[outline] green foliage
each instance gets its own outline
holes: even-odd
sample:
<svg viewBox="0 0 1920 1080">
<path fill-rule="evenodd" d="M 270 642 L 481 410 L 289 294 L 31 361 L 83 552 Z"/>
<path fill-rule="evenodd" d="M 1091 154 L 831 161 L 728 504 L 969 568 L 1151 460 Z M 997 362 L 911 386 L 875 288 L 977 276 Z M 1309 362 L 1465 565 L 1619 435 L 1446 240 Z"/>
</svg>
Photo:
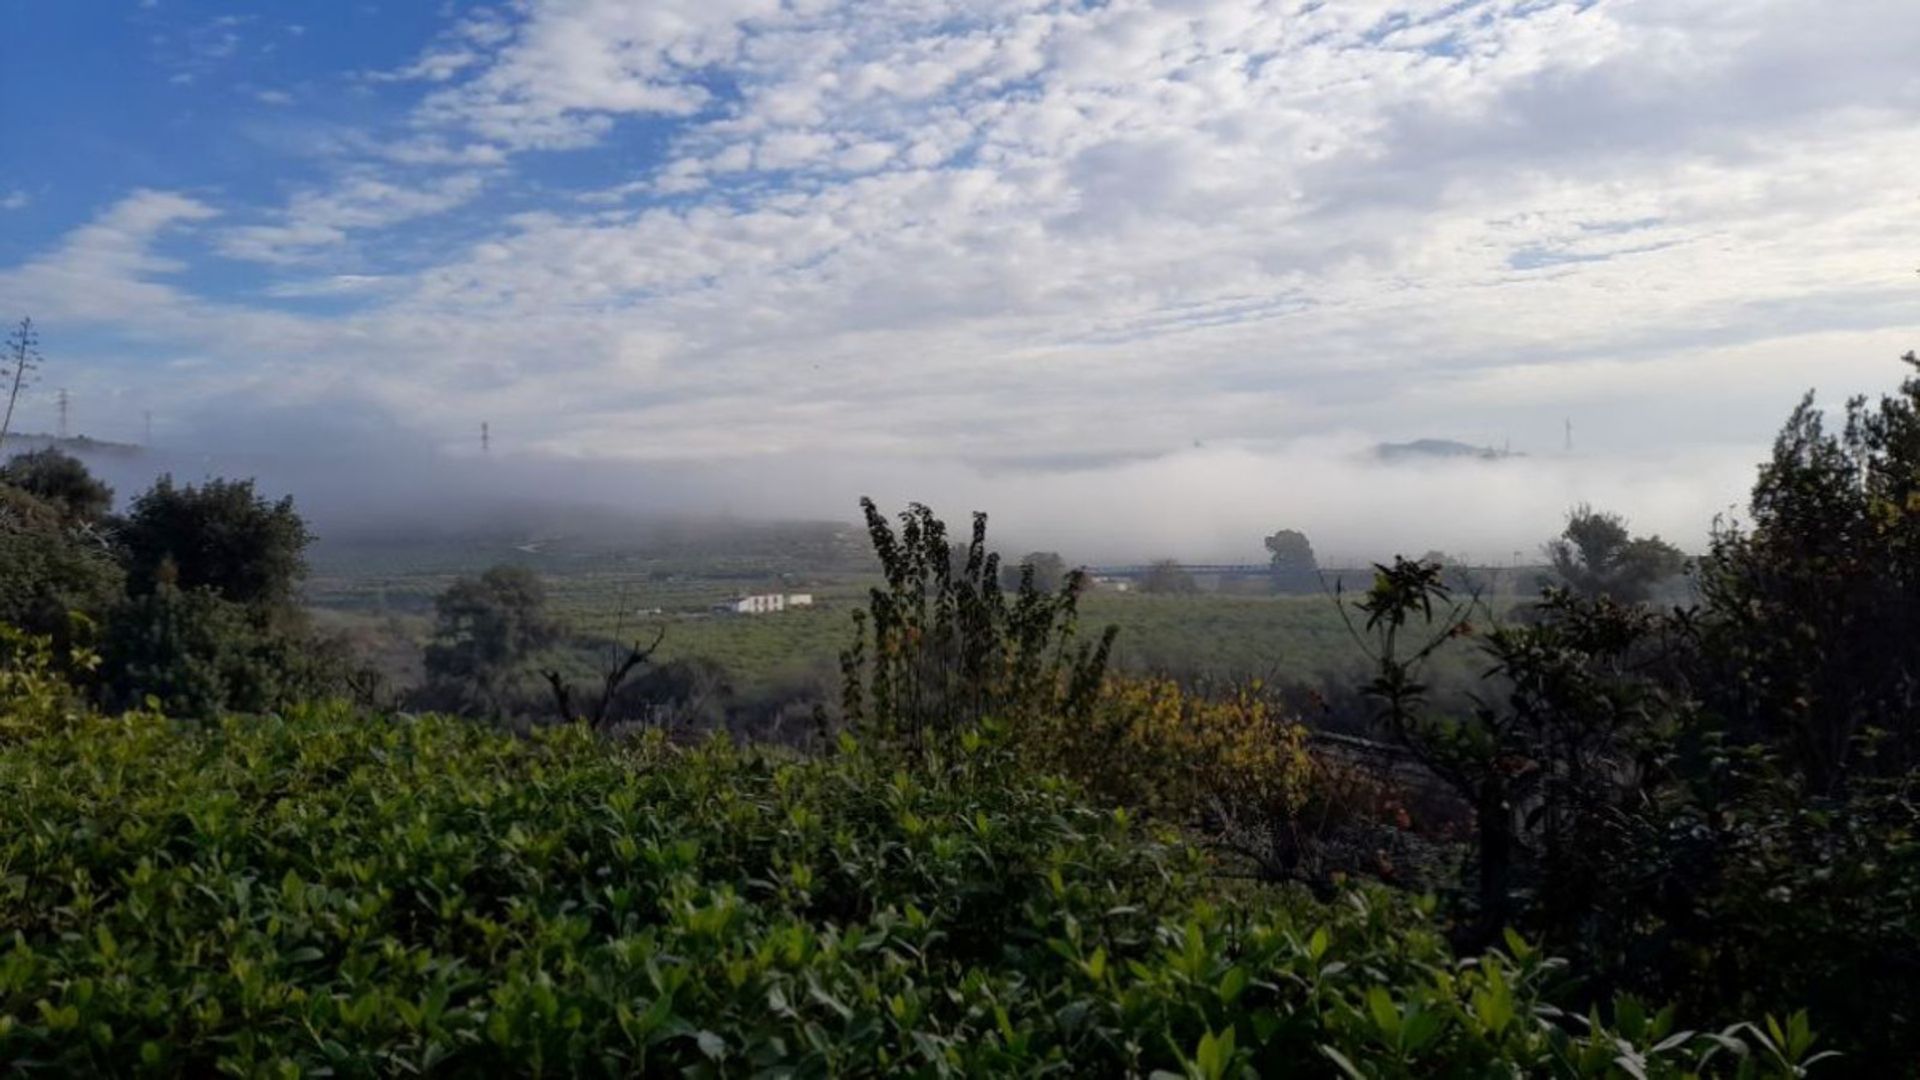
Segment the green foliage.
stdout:
<svg viewBox="0 0 1920 1080">
<path fill-rule="evenodd" d="M 1305 593 L 1318 592 L 1321 587 L 1317 561 L 1310 542 L 1304 534 L 1296 530 L 1283 529 L 1265 538 L 1264 544 L 1269 553 L 1274 587 L 1276 591 L 1287 593 Z"/>
<path fill-rule="evenodd" d="M 302 699 L 341 687 L 347 661 L 311 636 L 302 622 L 224 599 L 210 589 L 183 590 L 163 583 L 152 591 L 128 600 L 114 610 L 103 641 L 103 687 L 107 700 L 126 708 L 153 698 L 163 709 L 181 716 L 206 717 L 225 712 L 257 713 L 276 710 Z"/>
<path fill-rule="evenodd" d="M 1562 535 L 1549 542 L 1546 549 L 1558 580 L 1570 591 L 1589 598 L 1606 597 L 1622 603 L 1646 602 L 1657 585 L 1679 576 L 1687 568 L 1684 553 L 1658 537 L 1631 537 L 1624 519 L 1616 514 L 1597 511 L 1583 504 L 1571 512 Z"/>
<path fill-rule="evenodd" d="M 1149 594 L 1162 595 L 1189 595 L 1199 592 L 1197 581 L 1174 559 L 1160 559 L 1151 563 L 1140 584 L 1141 590 Z"/>
<path fill-rule="evenodd" d="M 112 488 L 94 477 L 80 460 L 53 447 L 15 456 L 0 469 L 0 485 L 10 485 L 30 494 L 56 509 L 67 524 L 93 523 L 105 518 L 111 509 L 113 496 Z"/>
<path fill-rule="evenodd" d="M 305 569 L 304 550 L 311 536 L 289 497 L 274 503 L 256 494 L 252 480 L 210 480 L 199 486 L 176 486 L 170 476 L 162 476 L 152 488 L 135 499 L 119 538 L 125 554 L 131 593 L 142 596 L 168 584 L 186 591 L 209 589 L 225 601 L 257 607 L 286 608 L 292 604 Z"/>
<path fill-rule="evenodd" d="M 574 725 L 520 740 L 456 720 L 364 718 L 339 709 L 307 709 L 279 718 L 180 726 L 153 715 L 87 719 L 0 749 L 0 800 L 16 817 L 0 838 L 0 920 L 11 936 L 0 956 L 0 1060 L 63 1074 L 390 1075 L 403 1072 L 635 1075 L 1279 1075 L 1304 1069 L 1366 1077 L 1798 1075 L 1817 1055 L 1803 1016 L 1703 1034 L 1629 998 L 1587 1017 L 1553 1007 L 1560 966 L 1514 936 L 1504 950 L 1461 960 L 1449 953 L 1426 904 L 1360 891 L 1329 907 L 1261 891 L 1218 902 L 1193 850 L 1146 836 L 1123 815 L 1085 809 L 1059 784 L 1016 769 L 981 732 L 968 737 L 940 773 L 915 775 L 849 741 L 835 757 L 807 760 L 713 743 L 685 750 L 651 739 L 615 751 Z"/>
<path fill-rule="evenodd" d="M 1597 972 L 1618 972 L 1653 992 L 1685 1002 L 1694 1015 L 1779 1009 L 1784 1001 L 1803 1001 L 1813 1010 L 1830 1046 L 1844 1049 L 1857 1075 L 1913 1075 L 1920 1014 L 1920 805 L 1910 777 L 1897 781 L 1857 780 L 1843 797 L 1815 796 L 1765 754 L 1713 750 L 1690 780 L 1685 798 L 1654 815 L 1658 828 L 1623 856 L 1609 882 L 1612 902 L 1630 921 L 1589 934 L 1582 946 Z"/>
<path fill-rule="evenodd" d="M 104 618 L 121 592 L 123 575 L 110 550 L 98 538 L 63 519 L 60 511 L 24 490 L 0 482 L 0 621 L 35 633 L 50 634 L 65 642 L 75 613 L 96 621 Z"/>
<path fill-rule="evenodd" d="M 537 574 L 524 567 L 504 564 L 492 567 L 476 578 L 459 578 L 435 600 L 436 619 L 433 640 L 424 653 L 429 693 L 440 707 L 469 712 L 498 712 L 508 707 L 515 685 L 533 654 L 556 640 L 557 627 L 546 611 L 546 591 Z"/>
<path fill-rule="evenodd" d="M 1083 574 L 1073 571 L 1054 595 L 1038 591 L 1029 568 L 1011 602 L 999 586 L 999 558 L 985 549 L 986 515 L 975 514 L 971 540 L 963 550 L 948 544 L 945 525 L 926 507 L 915 503 L 902 513 L 898 535 L 869 499 L 861 500 L 870 536 L 885 575 L 886 586 L 871 591 L 868 612 L 856 612 L 856 642 L 842 657 L 844 715 L 848 721 L 893 742 L 923 750 L 936 742 L 949 746 L 963 728 L 987 717 L 1015 720 L 1044 715 L 1073 719 L 1083 716 L 1100 686 L 1114 632 L 1110 630 L 1096 643 L 1076 646 L 1073 639 Z"/>
<path fill-rule="evenodd" d="M 0 744 L 38 736 L 79 722 L 86 710 L 84 700 L 68 680 L 65 673 L 92 671 L 99 659 L 90 651 L 74 648 L 62 663 L 50 638 L 32 635 L 0 622 Z"/>
<path fill-rule="evenodd" d="M 1833 791 L 1853 772 L 1894 776 L 1920 766 L 1920 525 L 1920 374 L 1909 374 L 1899 389 L 1870 408 L 1863 397 L 1849 401 L 1844 430 L 1830 433 L 1810 395 L 1788 420 L 1753 490 L 1749 525 L 1719 528 L 1701 574 L 1701 588 L 1715 617 L 1708 623 L 1713 702 L 1743 738 L 1757 738 L 1788 752 L 1818 790 Z M 1872 760 L 1859 759 L 1867 737 L 1876 750 Z M 1920 359 L 1909 353 L 1904 362 L 1920 370 Z"/>
<path fill-rule="evenodd" d="M 1666 776 L 1648 763 L 1659 759 L 1679 727 L 1699 723 L 1687 696 L 1661 677 L 1673 674 L 1674 630 L 1666 618 L 1641 606 L 1549 588 L 1526 624 L 1475 628 L 1476 605 L 1455 600 L 1439 564 L 1401 559 L 1378 568 L 1372 589 L 1356 605 L 1373 640 L 1362 645 L 1374 659 L 1377 672 L 1365 690 L 1377 704 L 1376 722 L 1474 809 L 1479 938 L 1488 937 L 1516 918 L 1516 901 L 1525 896 L 1527 919 L 1559 936 L 1580 937 L 1592 919 L 1615 913 L 1609 884 L 1645 836 L 1645 801 Z M 1453 639 L 1474 635 L 1490 666 L 1472 709 L 1433 708 L 1422 673 L 1436 651 Z"/>
</svg>

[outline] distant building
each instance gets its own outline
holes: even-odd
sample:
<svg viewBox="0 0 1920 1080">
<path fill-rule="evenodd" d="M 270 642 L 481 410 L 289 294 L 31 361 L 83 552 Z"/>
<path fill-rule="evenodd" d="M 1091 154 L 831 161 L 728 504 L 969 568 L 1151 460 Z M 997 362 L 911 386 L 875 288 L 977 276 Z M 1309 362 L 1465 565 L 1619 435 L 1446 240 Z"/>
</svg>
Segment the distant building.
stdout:
<svg viewBox="0 0 1920 1080">
<path fill-rule="evenodd" d="M 813 594 L 803 593 L 787 594 L 769 593 L 741 596 L 714 606 L 714 610 L 718 613 L 757 615 L 781 612 L 789 608 L 810 607 L 814 604 Z"/>
</svg>

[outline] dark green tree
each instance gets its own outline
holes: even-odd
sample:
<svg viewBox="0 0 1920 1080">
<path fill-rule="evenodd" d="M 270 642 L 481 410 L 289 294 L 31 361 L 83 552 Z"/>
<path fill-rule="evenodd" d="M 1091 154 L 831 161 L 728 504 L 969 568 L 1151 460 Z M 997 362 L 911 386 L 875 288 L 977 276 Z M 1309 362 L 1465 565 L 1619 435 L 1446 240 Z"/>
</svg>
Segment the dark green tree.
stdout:
<svg viewBox="0 0 1920 1080">
<path fill-rule="evenodd" d="M 104 648 L 103 681 L 108 700 L 130 706 L 152 696 L 174 712 L 197 717 L 227 712 L 266 712 L 341 688 L 347 667 L 338 649 L 316 638 L 297 602 L 309 532 L 289 497 L 274 502 L 258 495 L 251 481 L 210 480 L 201 485 L 177 486 L 165 475 L 134 502 L 118 537 L 127 571 L 127 601 L 113 612 Z"/>
<path fill-rule="evenodd" d="M 1272 581 L 1275 590 L 1284 593 L 1299 593 L 1318 592 L 1321 587 L 1317 560 L 1310 542 L 1304 534 L 1295 530 L 1283 529 L 1265 538 L 1264 545 L 1269 552 Z"/>
<path fill-rule="evenodd" d="M 119 539 L 125 553 L 131 594 L 143 595 L 167 583 L 186 591 L 206 588 L 225 600 L 247 606 L 286 609 L 292 606 L 305 571 L 304 550 L 311 537 L 290 496 L 273 502 L 257 494 L 252 480 L 210 480 L 201 485 L 176 486 L 170 476 L 164 476 L 134 501 Z"/>
<path fill-rule="evenodd" d="M 1570 513 L 1564 532 L 1545 546 L 1558 580 L 1575 593 L 1589 598 L 1606 597 L 1622 603 L 1645 603 L 1657 585 L 1681 575 L 1687 565 L 1683 552 L 1658 537 L 1631 537 L 1625 519 L 1616 514 L 1600 512 L 1583 503 Z"/>
<path fill-rule="evenodd" d="M 498 711 L 507 707 L 516 681 L 527 673 L 527 660 L 557 639 L 558 628 L 547 612 L 545 588 L 538 575 L 526 567 L 505 564 L 492 567 L 476 578 L 458 578 L 435 600 L 436 620 L 433 640 L 425 652 L 425 666 L 430 692 L 440 706 L 465 711 Z"/>
<path fill-rule="evenodd" d="M 265 714 L 335 690 L 341 685 L 345 658 L 312 637 L 301 622 L 278 617 L 271 611 L 230 601 L 208 588 L 186 590 L 165 583 L 129 599 L 112 613 L 103 648 L 104 690 L 110 705 L 135 708 L 150 698 L 171 715 L 200 719 L 228 712 Z"/>
<path fill-rule="evenodd" d="M 1810 393 L 1788 420 L 1752 492 L 1749 523 L 1721 525 L 1701 569 L 1700 583 L 1709 608 L 1715 706 L 1737 724 L 1736 734 L 1783 748 L 1819 791 L 1832 791 L 1859 767 L 1879 774 L 1904 773 L 1920 764 L 1920 358 L 1909 352 L 1903 359 L 1913 369 L 1896 392 L 1871 405 L 1862 397 L 1848 402 L 1843 430 L 1830 432 Z"/>
</svg>

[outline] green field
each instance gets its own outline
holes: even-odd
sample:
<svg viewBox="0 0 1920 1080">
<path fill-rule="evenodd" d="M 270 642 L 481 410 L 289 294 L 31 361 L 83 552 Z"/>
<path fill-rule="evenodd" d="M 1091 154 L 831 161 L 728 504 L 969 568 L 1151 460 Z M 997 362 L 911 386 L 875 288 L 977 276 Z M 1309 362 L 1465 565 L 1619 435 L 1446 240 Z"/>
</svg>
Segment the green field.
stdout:
<svg viewBox="0 0 1920 1080">
<path fill-rule="evenodd" d="M 780 548 L 753 533 L 744 538 L 710 537 L 704 542 L 541 542 L 471 539 L 323 546 L 316 556 L 307 595 L 329 625 L 353 628 L 378 651 L 396 658 L 430 634 L 433 598 L 457 577 L 503 561 L 529 566 L 546 581 L 551 610 L 573 633 L 587 639 L 648 639 L 664 627 L 659 660 L 702 658 L 722 664 L 739 693 L 758 698 L 798 685 L 835 680 L 839 653 L 852 640 L 852 611 L 863 606 L 876 575 L 845 534 L 810 544 Z M 1113 662 L 1118 669 L 1217 683 L 1250 680 L 1319 687 L 1353 684 L 1365 665 L 1330 597 L 1206 593 L 1171 596 L 1097 589 L 1081 600 L 1081 633 L 1090 639 L 1110 624 L 1119 628 Z M 747 592 L 813 593 L 815 607 L 759 616 L 713 614 L 712 605 Z"/>
</svg>

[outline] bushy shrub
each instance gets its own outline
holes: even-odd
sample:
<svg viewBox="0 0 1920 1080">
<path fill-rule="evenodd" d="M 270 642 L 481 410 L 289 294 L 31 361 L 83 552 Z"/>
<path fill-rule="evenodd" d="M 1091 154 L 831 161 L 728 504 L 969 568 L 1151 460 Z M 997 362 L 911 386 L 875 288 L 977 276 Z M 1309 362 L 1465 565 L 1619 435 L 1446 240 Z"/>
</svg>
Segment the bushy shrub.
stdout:
<svg viewBox="0 0 1920 1080">
<path fill-rule="evenodd" d="M 90 671 L 98 662 L 97 656 L 86 649 L 74 648 L 65 659 L 58 656 L 53 640 L 0 623 L 0 743 L 35 737 L 76 723 L 87 712 L 84 699 L 68 680 L 65 673 Z"/>
<path fill-rule="evenodd" d="M 1018 589 L 1010 595 L 1000 587 L 999 556 L 986 549 L 986 515 L 975 513 L 969 542 L 962 548 L 949 542 L 946 525 L 929 508 L 916 503 L 900 514 L 897 532 L 870 499 L 861 499 L 868 532 L 886 582 L 870 591 L 868 610 L 855 613 L 854 643 L 842 656 L 844 720 L 869 734 L 915 751 L 950 748 L 961 732 L 983 719 L 1022 720 L 1053 715 L 1074 722 L 1082 717 L 1101 685 L 1115 631 L 1110 628 L 1094 643 L 1077 643 L 1077 602 L 1086 580 L 1083 571 L 1070 571 L 1058 590 L 1049 594 L 1036 587 L 1034 565 L 1023 566 Z"/>
<path fill-rule="evenodd" d="M 1306 802 L 1310 773 L 1305 729 L 1281 716 L 1257 683 L 1218 699 L 1189 693 L 1171 679 L 1110 676 L 1086 716 L 1076 721 L 1056 716 L 1034 717 L 1016 730 L 1022 750 L 1035 765 L 1069 776 L 1097 798 L 1184 824 L 1288 817 Z"/>
<path fill-rule="evenodd" d="M 205 588 L 186 590 L 164 585 L 115 607 L 103 641 L 103 688 L 108 702 L 127 708 L 151 699 L 176 716 L 204 717 L 223 712 L 256 713 L 278 710 L 303 699 L 343 688 L 347 662 L 340 649 L 310 635 L 304 621 L 289 613 L 269 611 L 231 602 Z"/>
<path fill-rule="evenodd" d="M 73 613 L 97 621 L 103 619 L 122 591 L 123 575 L 107 545 L 65 519 L 58 508 L 21 489 L 0 482 L 0 622 L 71 644 L 67 636 Z"/>
<path fill-rule="evenodd" d="M 48 447 L 15 456 L 0 467 L 0 485 L 9 485 L 31 495 L 57 510 L 65 521 L 75 524 L 94 523 L 106 517 L 112 508 L 113 489 L 92 475 L 83 462 L 55 447 Z"/>
<path fill-rule="evenodd" d="M 0 749 L 0 798 L 15 826 L 0 833 L 0 921 L 12 938 L 0 955 L 0 1057 L 16 1067 L 76 1073 L 393 1075 L 400 1072 L 736 1075 L 1023 1074 L 1245 1076 L 1303 1072 L 1376 1076 L 1797 1075 L 1812 1057 L 1803 1019 L 1699 1035 L 1628 999 L 1601 1016 L 1562 1015 L 1552 1007 L 1559 967 L 1515 938 L 1500 953 L 1454 958 L 1424 903 L 1360 891 L 1329 907 L 1259 890 L 1221 900 L 1194 850 L 1147 835 L 1124 814 L 1086 808 L 1064 785 L 1017 768 L 979 732 L 964 735 L 946 769 L 920 776 L 856 745 L 812 761 L 715 742 L 685 750 L 648 738 L 615 753 L 576 724 L 521 740 L 449 718 L 389 719 L 314 708 L 281 719 L 213 720 L 187 729 L 153 715 L 89 719 Z"/>
</svg>

